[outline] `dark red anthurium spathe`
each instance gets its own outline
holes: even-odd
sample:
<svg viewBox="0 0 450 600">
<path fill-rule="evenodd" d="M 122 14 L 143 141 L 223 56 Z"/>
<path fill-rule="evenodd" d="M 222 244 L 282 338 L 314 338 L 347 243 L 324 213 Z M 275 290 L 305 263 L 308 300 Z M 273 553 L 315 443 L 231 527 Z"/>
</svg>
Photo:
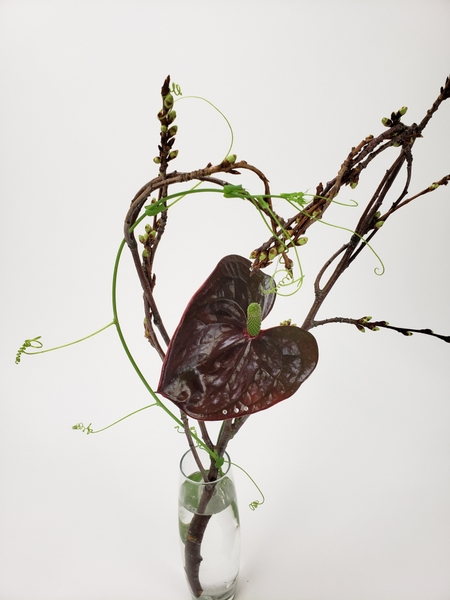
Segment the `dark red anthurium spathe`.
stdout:
<svg viewBox="0 0 450 600">
<path fill-rule="evenodd" d="M 173 402 L 188 415 L 197 420 L 222 420 L 249 415 L 267 408 L 293 395 L 316 367 L 318 359 L 318 348 L 315 338 L 307 331 L 294 326 L 279 326 L 265 330 L 253 337 L 247 332 L 247 308 L 252 303 L 260 304 L 262 320 L 268 315 L 274 304 L 276 296 L 271 278 L 260 271 L 250 272 L 250 260 L 236 255 L 230 255 L 223 258 L 206 281 L 191 299 L 172 338 L 163 364 L 158 392 Z"/>
</svg>

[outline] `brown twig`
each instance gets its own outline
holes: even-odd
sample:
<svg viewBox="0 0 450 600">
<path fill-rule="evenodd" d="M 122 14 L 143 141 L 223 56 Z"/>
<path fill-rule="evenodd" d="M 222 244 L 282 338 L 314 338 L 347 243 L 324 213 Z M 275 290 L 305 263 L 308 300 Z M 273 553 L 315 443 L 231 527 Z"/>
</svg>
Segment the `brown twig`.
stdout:
<svg viewBox="0 0 450 600">
<path fill-rule="evenodd" d="M 354 325 L 359 331 L 363 332 L 367 329 L 373 331 L 377 331 L 381 329 L 390 329 L 406 336 L 410 336 L 416 333 L 430 336 L 438 338 L 450 344 L 450 335 L 446 335 L 438 334 L 428 328 L 419 329 L 402 327 L 391 325 L 386 321 L 372 321 L 370 317 L 362 317 L 358 319 L 343 317 L 334 317 L 322 320 L 313 321 L 311 328 L 333 323 L 342 323 Z"/>
</svg>

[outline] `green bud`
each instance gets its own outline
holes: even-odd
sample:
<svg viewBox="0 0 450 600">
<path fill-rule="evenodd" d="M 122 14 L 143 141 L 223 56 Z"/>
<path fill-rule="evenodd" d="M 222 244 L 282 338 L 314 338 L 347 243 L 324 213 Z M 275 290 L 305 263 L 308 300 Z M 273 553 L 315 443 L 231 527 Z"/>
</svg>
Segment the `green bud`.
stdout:
<svg viewBox="0 0 450 600">
<path fill-rule="evenodd" d="M 259 261 L 262 262 L 267 259 L 267 254 L 265 252 L 261 252 L 259 255 Z"/>
<path fill-rule="evenodd" d="M 404 334 L 407 336 L 411 336 L 414 334 L 410 331 L 408 331 Z"/>
<path fill-rule="evenodd" d="M 149 258 L 149 252 L 147 248 L 144 248 L 143 252 L 142 250 L 142 256 L 145 260 L 145 258 Z"/>
<path fill-rule="evenodd" d="M 276 257 L 278 254 L 278 252 L 276 248 L 272 247 L 269 251 L 268 257 L 270 261 L 273 261 Z"/>
<path fill-rule="evenodd" d="M 399 147 L 401 145 L 400 142 L 396 141 L 394 141 L 392 145 L 394 147 Z"/>
<path fill-rule="evenodd" d="M 301 237 L 297 240 L 296 244 L 297 246 L 301 246 L 305 245 L 308 241 L 308 237 Z"/>
<path fill-rule="evenodd" d="M 167 109 L 171 109 L 174 103 L 174 100 L 172 94 L 168 93 L 164 98 L 163 103 L 165 108 Z"/>
<path fill-rule="evenodd" d="M 179 150 L 172 150 L 169 154 L 169 160 L 171 160 L 175 159 L 178 155 Z"/>
<path fill-rule="evenodd" d="M 148 235 L 152 230 L 152 227 L 148 222 L 145 226 L 145 230 Z"/>
<path fill-rule="evenodd" d="M 173 125 L 169 130 L 168 132 L 171 137 L 175 136 L 178 130 L 178 126 L 177 125 Z"/>
<path fill-rule="evenodd" d="M 161 129 L 160 127 L 161 132 L 165 133 L 166 131 L 167 133 L 167 126 L 165 125 L 161 125 Z"/>
<path fill-rule="evenodd" d="M 377 221 L 375 224 L 375 228 L 379 229 L 380 228 L 384 225 L 384 221 Z"/>
<path fill-rule="evenodd" d="M 377 326 L 373 327 L 372 326 L 372 331 L 378 331 L 381 329 Z"/>
<path fill-rule="evenodd" d="M 404 106 L 400 108 L 399 111 L 398 111 L 401 116 L 404 116 L 406 113 L 408 109 L 408 107 Z"/>
<path fill-rule="evenodd" d="M 358 181 L 354 181 L 350 183 L 350 185 L 351 189 L 355 189 L 357 186 L 358 185 Z"/>
<path fill-rule="evenodd" d="M 227 156 L 225 160 L 228 162 L 228 163 L 233 164 L 236 162 L 237 156 L 236 154 L 232 154 L 232 155 Z"/>
<path fill-rule="evenodd" d="M 154 156 L 153 162 L 157 164 L 160 164 L 161 161 L 159 156 L 155 157 Z"/>
<path fill-rule="evenodd" d="M 382 118 L 381 122 L 382 122 L 383 125 L 387 127 L 391 127 L 393 123 L 392 123 L 391 119 L 387 118 Z"/>
<path fill-rule="evenodd" d="M 436 183 L 431 184 L 428 189 L 430 190 L 434 190 L 438 188 L 439 187 L 439 183 L 435 182 Z"/>
<path fill-rule="evenodd" d="M 160 121 L 164 119 L 165 117 L 165 112 L 164 110 L 160 110 L 157 115 L 157 117 Z"/>
<path fill-rule="evenodd" d="M 258 254 L 259 253 L 255 250 L 253 250 L 250 255 L 249 258 L 253 260 L 257 258 Z"/>
<path fill-rule="evenodd" d="M 176 111 L 174 110 L 172 110 L 167 113 L 167 118 L 166 116 L 167 121 L 169 124 L 173 122 L 176 118 Z"/>
<path fill-rule="evenodd" d="M 139 241 L 144 245 L 148 238 L 148 235 L 146 234 L 144 235 L 139 235 Z"/>
<path fill-rule="evenodd" d="M 375 214 L 375 218 L 377 219 L 381 216 L 381 212 L 379 211 L 378 210 Z"/>
<path fill-rule="evenodd" d="M 260 333 L 261 327 L 261 306 L 257 303 L 252 303 L 248 306 L 247 313 L 247 331 L 251 337 L 255 337 Z"/>
</svg>

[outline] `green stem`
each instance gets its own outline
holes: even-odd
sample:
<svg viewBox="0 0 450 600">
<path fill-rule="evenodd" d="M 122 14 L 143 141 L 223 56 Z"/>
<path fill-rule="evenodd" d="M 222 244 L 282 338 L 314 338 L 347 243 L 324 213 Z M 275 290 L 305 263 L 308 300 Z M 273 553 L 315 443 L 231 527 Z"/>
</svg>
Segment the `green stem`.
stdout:
<svg viewBox="0 0 450 600">
<path fill-rule="evenodd" d="M 161 401 L 148 383 L 138 366 L 132 355 L 126 342 L 119 321 L 117 307 L 117 285 L 118 269 L 123 249 L 127 241 L 123 239 L 118 250 L 114 266 L 112 282 L 112 304 L 114 323 L 123 348 L 129 360 L 135 371 L 147 390 L 155 401 L 156 405 L 164 410 L 178 425 L 184 429 L 184 425 L 181 420 L 176 417 Z M 207 447 L 201 439 L 196 434 L 192 433 L 192 436 L 200 446 L 206 450 L 214 460 L 218 459 L 217 453 Z M 136 222 L 133 228 L 138 223 Z"/>
</svg>

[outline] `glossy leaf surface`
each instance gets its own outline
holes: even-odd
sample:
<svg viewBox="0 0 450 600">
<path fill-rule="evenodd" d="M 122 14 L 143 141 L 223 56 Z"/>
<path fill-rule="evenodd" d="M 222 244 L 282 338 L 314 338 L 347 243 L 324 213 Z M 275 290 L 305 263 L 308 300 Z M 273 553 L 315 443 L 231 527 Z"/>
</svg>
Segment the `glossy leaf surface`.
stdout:
<svg viewBox="0 0 450 600">
<path fill-rule="evenodd" d="M 260 271 L 250 272 L 250 261 L 237 255 L 231 255 L 222 259 L 210 276 L 191 299 L 171 340 L 163 365 L 158 392 L 172 401 L 188 415 L 198 420 L 222 420 L 251 414 L 267 408 L 291 396 L 314 370 L 318 360 L 318 348 L 315 339 L 310 333 L 295 326 L 280 326 L 260 331 L 254 338 L 247 332 L 247 307 L 256 301 L 261 307 L 261 318 L 265 318 L 272 309 L 277 294 L 270 292 L 273 285 L 270 277 Z"/>
</svg>

